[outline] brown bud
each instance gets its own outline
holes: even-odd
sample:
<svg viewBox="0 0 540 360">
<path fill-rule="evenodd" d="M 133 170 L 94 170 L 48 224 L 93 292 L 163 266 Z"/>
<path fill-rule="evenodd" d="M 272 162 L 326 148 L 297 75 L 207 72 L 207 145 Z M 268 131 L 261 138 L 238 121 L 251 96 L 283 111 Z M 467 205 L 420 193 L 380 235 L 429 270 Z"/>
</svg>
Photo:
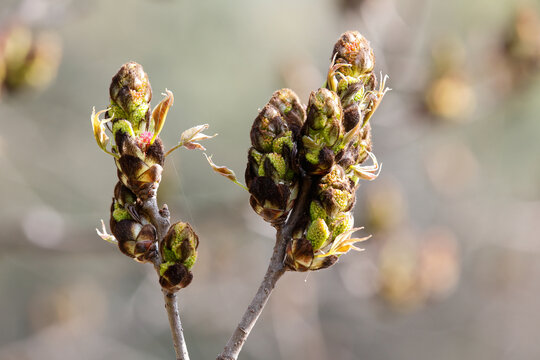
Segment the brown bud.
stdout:
<svg viewBox="0 0 540 360">
<path fill-rule="evenodd" d="M 118 241 L 118 245 L 121 252 L 139 262 L 148 262 L 155 256 L 157 249 L 156 231 L 153 225 L 149 224 L 143 225 L 133 220 L 122 220 L 117 223 L 115 223 L 113 218 L 111 218 L 111 230 Z"/>
<path fill-rule="evenodd" d="M 250 203 L 255 212 L 274 225 L 280 224 L 287 216 L 294 204 L 297 194 L 298 167 L 296 158 L 297 148 L 297 142 L 305 116 L 304 109 L 295 93 L 288 89 L 282 89 L 275 92 L 270 100 L 260 112 L 254 121 L 250 134 L 252 145 L 248 153 L 248 162 L 245 174 L 246 184 L 251 195 Z"/>
<path fill-rule="evenodd" d="M 268 152 L 272 150 L 272 144 L 274 140 L 284 134 L 289 130 L 287 124 L 281 115 L 278 109 L 268 103 L 260 112 L 254 121 L 251 129 L 250 136 L 253 147 L 260 152 Z"/>
<path fill-rule="evenodd" d="M 306 117 L 306 113 L 304 107 L 301 103 L 296 93 L 289 89 L 285 88 L 275 92 L 269 102 L 272 105 L 277 108 L 287 124 L 289 129 L 293 131 L 294 137 L 297 138 L 300 133 L 302 127 Z"/>
<path fill-rule="evenodd" d="M 140 145 L 137 141 L 138 137 L 126 132 L 122 126 L 127 121 L 121 120 L 117 120 L 113 126 L 117 151 L 120 156 L 115 160 L 118 170 L 118 176 L 122 183 L 135 193 L 137 197 L 143 200 L 155 196 L 161 179 L 162 168 L 164 161 L 164 152 L 163 145 L 160 139 L 156 138 L 153 144 L 146 146 Z"/>
<path fill-rule="evenodd" d="M 368 40 L 356 31 L 347 31 L 341 35 L 340 39 L 336 43 L 333 50 L 331 59 L 335 59 L 335 64 L 347 64 L 351 66 L 343 67 L 340 70 L 343 74 L 353 76 L 358 76 L 369 72 L 373 70 L 375 64 L 375 60 L 373 51 Z"/>
<path fill-rule="evenodd" d="M 306 238 L 302 237 L 302 238 L 292 240 L 288 243 L 286 251 L 285 265 L 292 271 L 299 271 L 301 272 L 309 270 L 314 257 L 313 253 L 313 249 L 311 244 Z"/>
<path fill-rule="evenodd" d="M 314 257 L 313 249 L 311 244 L 306 238 L 302 238 L 298 239 L 294 239 L 290 242 L 288 244 L 286 252 L 285 264 L 289 270 L 303 272 L 310 270 L 318 270 L 326 268 L 334 264 L 338 260 L 338 256 L 333 255 L 322 257 Z"/>
<path fill-rule="evenodd" d="M 142 262 L 150 261 L 155 257 L 157 249 L 157 235 L 155 227 L 149 223 L 147 218 L 142 214 L 138 214 L 136 203 L 136 196 L 125 186 L 119 181 L 115 187 L 113 201 L 111 207 L 110 227 L 113 234 L 118 242 L 119 249 L 126 255 L 133 258 L 137 261 Z"/>
<path fill-rule="evenodd" d="M 128 62 L 121 67 L 112 79 L 109 90 L 110 98 L 127 113 L 131 112 L 134 107 L 143 103 L 150 103 L 152 96 L 152 92 L 148 77 L 141 65 L 135 62 Z"/>
<path fill-rule="evenodd" d="M 160 273 L 159 282 L 162 288 L 175 292 L 187 286 L 192 282 L 193 276 L 190 270 L 185 266 L 181 263 L 166 263 L 168 264 L 163 264 Z"/>
<path fill-rule="evenodd" d="M 147 75 L 140 64 L 134 62 L 130 62 L 123 65 L 112 79 L 109 90 L 111 102 L 111 109 L 108 114 L 115 119 L 123 119 L 128 121 L 131 125 L 136 135 L 147 129 L 147 125 L 150 117 L 150 109 L 149 104 L 152 97 L 152 92 L 149 80 Z"/>
</svg>

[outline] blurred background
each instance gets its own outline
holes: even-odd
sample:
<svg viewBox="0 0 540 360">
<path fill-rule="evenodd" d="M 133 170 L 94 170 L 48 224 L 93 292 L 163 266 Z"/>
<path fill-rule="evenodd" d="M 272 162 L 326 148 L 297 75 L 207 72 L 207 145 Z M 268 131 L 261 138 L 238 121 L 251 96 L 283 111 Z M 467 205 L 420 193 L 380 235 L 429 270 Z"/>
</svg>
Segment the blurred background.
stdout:
<svg viewBox="0 0 540 360">
<path fill-rule="evenodd" d="M 241 353 L 240 359 L 381 359 L 531 359 L 539 357 L 540 241 L 540 120 L 540 4 L 530 1 L 331 0 L 200 2 L 177 0 L 88 1 L 56 0 L 2 0 L 0 7 L 0 199 L 0 359 L 173 359 L 174 353 L 157 278 L 151 266 L 137 264 L 98 237 L 94 229 L 107 217 L 117 174 L 112 159 L 97 148 L 89 120 L 93 105 L 98 110 L 107 107 L 109 81 L 123 63 L 132 60 L 143 64 L 153 86 L 155 106 L 166 88 L 176 96 L 161 137 L 168 148 L 176 144 L 182 131 L 197 124 L 210 123 L 207 133 L 220 135 L 204 144 L 216 163 L 229 166 L 243 179 L 252 120 L 277 88 L 291 87 L 306 104 L 310 92 L 323 84 L 334 42 L 345 30 L 358 30 L 371 41 L 377 60 L 376 70 L 391 76 L 387 84 L 391 88 L 372 120 L 374 151 L 383 168 L 378 180 L 360 185 L 355 212 L 355 226 L 366 226 L 361 235 L 373 234 L 362 253 L 349 253 L 330 269 L 312 273 L 286 273 Z M 251 210 L 246 192 L 212 172 L 201 152 L 181 150 L 168 158 L 157 201 L 168 204 L 173 220 L 190 221 L 201 237 L 193 283 L 178 296 L 191 359 L 213 359 L 221 351 L 264 275 L 273 245 L 274 230 Z"/>
</svg>

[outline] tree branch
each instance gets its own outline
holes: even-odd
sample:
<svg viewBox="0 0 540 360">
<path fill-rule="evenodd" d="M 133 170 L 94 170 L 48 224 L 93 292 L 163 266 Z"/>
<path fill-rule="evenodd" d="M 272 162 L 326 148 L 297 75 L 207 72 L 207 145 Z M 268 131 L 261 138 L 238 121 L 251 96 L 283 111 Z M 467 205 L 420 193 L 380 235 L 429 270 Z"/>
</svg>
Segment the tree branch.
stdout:
<svg viewBox="0 0 540 360">
<path fill-rule="evenodd" d="M 276 242 L 268 268 L 264 277 L 258 290 L 244 314 L 240 322 L 227 343 L 223 351 L 217 358 L 217 360 L 236 360 L 242 348 L 255 324 L 262 312 L 278 280 L 287 270 L 284 265 L 284 261 L 287 245 L 291 238 L 295 226 L 305 213 L 308 203 L 311 186 L 311 179 L 308 177 L 304 177 L 300 184 L 301 193 L 287 221 L 282 227 L 278 228 L 276 235 Z"/>
<path fill-rule="evenodd" d="M 188 352 L 183 334 L 183 330 L 180 318 L 177 300 L 177 294 L 173 292 L 162 290 L 164 295 L 165 307 L 168 315 L 169 321 L 173 342 L 174 347 L 176 354 L 176 360 L 189 360 Z"/>
<path fill-rule="evenodd" d="M 170 226 L 170 214 L 167 205 L 163 205 L 163 209 L 160 210 L 158 206 L 156 197 L 153 196 L 141 202 L 141 209 L 150 217 L 150 221 L 156 229 L 157 233 L 157 237 L 158 243 L 162 243 L 161 242 L 168 231 Z"/>
<path fill-rule="evenodd" d="M 183 333 L 178 306 L 176 293 L 162 289 L 166 309 L 169 321 L 172 338 L 177 360 L 189 360 L 188 352 Z M 159 210 L 156 197 L 154 196 L 141 202 L 141 210 L 149 217 L 152 224 L 156 228 L 158 244 L 161 244 L 170 227 L 170 212 L 165 204 L 161 210 Z M 158 275 L 162 261 L 159 251 L 156 251 L 155 257 L 151 260 Z"/>
</svg>

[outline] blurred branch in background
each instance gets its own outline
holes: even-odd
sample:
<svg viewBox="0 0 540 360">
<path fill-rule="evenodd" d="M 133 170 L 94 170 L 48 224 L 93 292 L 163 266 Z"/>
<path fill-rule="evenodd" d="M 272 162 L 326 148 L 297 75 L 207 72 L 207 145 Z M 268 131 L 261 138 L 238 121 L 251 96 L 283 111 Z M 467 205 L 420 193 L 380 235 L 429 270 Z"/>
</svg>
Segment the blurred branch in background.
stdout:
<svg viewBox="0 0 540 360">
<path fill-rule="evenodd" d="M 51 26 L 52 18 L 67 11 L 68 1 L 54 2 L 46 0 L 25 0 L 11 4 L 6 4 L 0 13 L 0 82 L 2 91 L 12 95 L 26 88 L 43 90 L 51 83 L 56 76 L 62 55 L 62 43 L 59 35 Z"/>
</svg>

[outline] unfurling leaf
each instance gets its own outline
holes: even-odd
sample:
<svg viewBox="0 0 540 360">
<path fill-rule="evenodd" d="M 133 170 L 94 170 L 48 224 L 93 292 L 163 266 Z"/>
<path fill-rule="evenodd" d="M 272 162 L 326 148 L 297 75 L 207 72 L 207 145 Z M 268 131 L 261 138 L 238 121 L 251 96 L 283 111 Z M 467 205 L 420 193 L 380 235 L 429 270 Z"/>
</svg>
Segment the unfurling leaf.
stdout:
<svg viewBox="0 0 540 360">
<path fill-rule="evenodd" d="M 386 87 L 386 82 L 389 77 L 388 75 L 382 76 L 382 72 L 380 75 L 382 79 L 381 83 L 378 90 L 374 91 L 375 96 L 375 100 L 373 101 L 369 110 L 366 114 L 363 123 L 364 126 L 369 120 L 379 105 L 386 92 L 393 90 L 391 89 Z"/>
<path fill-rule="evenodd" d="M 111 118 L 102 120 L 98 119 L 100 115 L 108 111 L 109 109 L 102 110 L 95 114 L 95 108 L 93 108 L 91 116 L 91 121 L 96 142 L 101 149 L 108 154 L 113 156 L 117 158 L 118 156 L 112 153 L 107 150 L 107 145 L 109 141 L 109 137 L 106 135 L 104 124 L 111 120 Z"/>
<path fill-rule="evenodd" d="M 233 170 L 232 170 L 225 166 L 217 166 L 211 159 L 211 155 L 210 157 L 205 153 L 204 155 L 212 168 L 215 172 L 225 177 L 236 184 L 241 187 L 245 190 L 248 190 L 246 186 L 239 182 Z"/>
<path fill-rule="evenodd" d="M 152 144 L 161 131 L 164 125 L 169 108 L 173 105 L 174 99 L 173 93 L 166 89 L 166 94 L 162 94 L 166 96 L 154 109 L 151 116 L 154 126 L 154 134 L 150 143 Z"/>
<path fill-rule="evenodd" d="M 199 125 L 186 130 L 181 134 L 180 141 L 177 145 L 168 151 L 165 155 L 166 157 L 175 150 L 182 146 L 190 150 L 196 150 L 194 149 L 205 151 L 206 149 L 205 147 L 198 143 L 198 141 L 210 139 L 218 135 L 217 134 L 211 135 L 206 135 L 201 132 L 209 128 L 208 124 L 203 125 Z"/>
<path fill-rule="evenodd" d="M 327 252 L 315 255 L 315 257 L 325 257 L 333 255 L 341 255 L 346 253 L 351 250 L 362 251 L 364 250 L 359 248 L 354 245 L 355 243 L 364 241 L 372 237 L 371 235 L 361 238 L 349 238 L 353 233 L 359 230 L 363 229 L 363 227 L 358 227 L 344 232 L 336 237 L 332 244 L 330 248 Z"/>
<path fill-rule="evenodd" d="M 189 143 L 184 144 L 184 148 L 185 147 L 189 150 L 198 150 L 205 151 L 206 149 L 205 147 L 198 143 L 193 143 L 189 142 Z"/>
<path fill-rule="evenodd" d="M 203 146 L 197 143 L 199 141 L 209 139 L 214 137 L 218 134 L 211 135 L 211 136 L 201 133 L 209 127 L 208 123 L 203 125 L 199 125 L 191 128 L 183 132 L 180 139 L 180 144 L 187 148 L 191 150 L 196 149 L 203 150 L 207 150 Z"/>
<path fill-rule="evenodd" d="M 380 166 L 374 154 L 368 151 L 367 152 L 373 163 L 374 164 L 366 166 L 362 166 L 359 164 L 351 166 L 352 171 L 353 171 L 355 176 L 361 179 L 367 180 L 371 181 L 376 179 L 379 175 L 382 168 L 382 163 Z"/>
</svg>

